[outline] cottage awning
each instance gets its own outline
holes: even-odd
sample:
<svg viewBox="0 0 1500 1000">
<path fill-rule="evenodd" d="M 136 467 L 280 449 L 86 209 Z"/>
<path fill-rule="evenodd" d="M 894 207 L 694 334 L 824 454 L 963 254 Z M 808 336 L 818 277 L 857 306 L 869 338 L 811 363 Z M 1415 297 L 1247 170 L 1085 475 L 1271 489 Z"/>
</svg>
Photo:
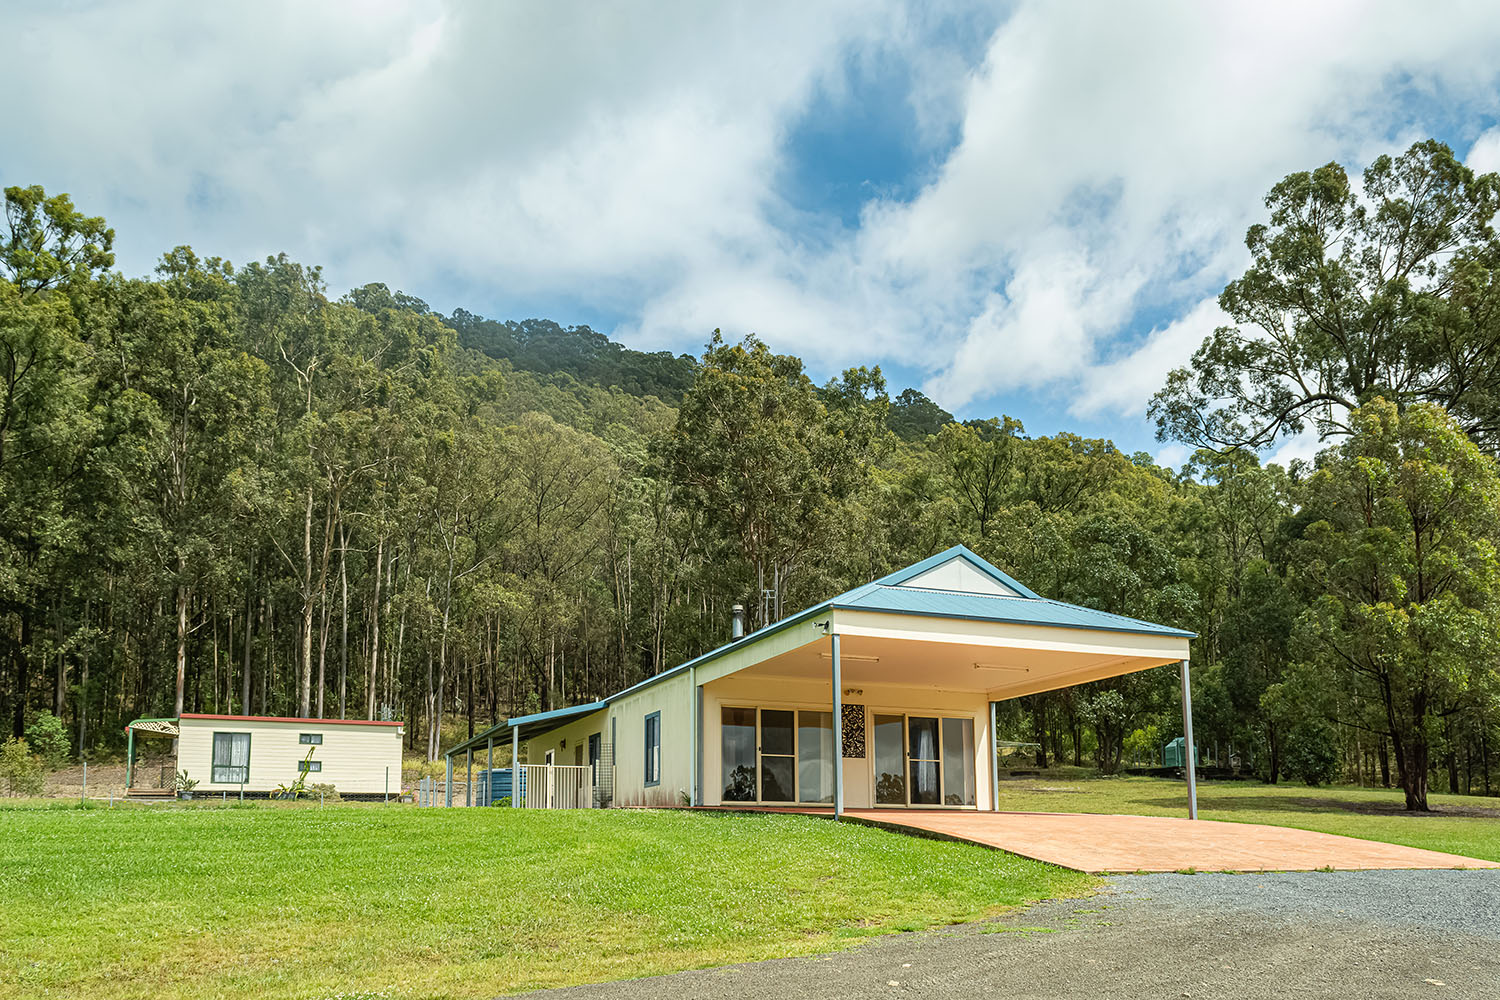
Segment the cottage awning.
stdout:
<svg viewBox="0 0 1500 1000">
<path fill-rule="evenodd" d="M 180 736 L 180 727 L 177 719 L 138 719 L 129 723 L 126 728 L 137 733 L 162 735 L 176 738 Z"/>
</svg>

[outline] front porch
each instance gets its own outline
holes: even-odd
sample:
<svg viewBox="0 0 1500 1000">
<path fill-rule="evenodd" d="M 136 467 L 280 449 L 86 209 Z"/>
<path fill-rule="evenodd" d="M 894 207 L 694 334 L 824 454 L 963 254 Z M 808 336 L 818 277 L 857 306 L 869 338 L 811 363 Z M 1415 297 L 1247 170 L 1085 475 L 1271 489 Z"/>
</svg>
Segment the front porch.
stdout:
<svg viewBox="0 0 1500 1000">
<path fill-rule="evenodd" d="M 1088 628 L 941 615 L 924 608 L 916 615 L 882 609 L 838 609 L 825 621 L 806 621 L 789 629 L 780 649 L 762 647 L 694 670 L 694 805 L 829 808 L 835 813 L 890 810 L 991 812 L 999 810 L 997 704 L 1008 699 L 1168 665 L 1178 665 L 1184 694 L 1183 718 L 1189 734 L 1191 723 L 1186 637 L 1099 612 Z M 963 595 L 989 616 L 1006 612 L 1019 600 L 995 596 Z M 916 590 L 920 599 L 954 599 Z"/>
<path fill-rule="evenodd" d="M 1152 816 L 1065 813 L 983 812 L 954 810 L 852 809 L 844 811 L 842 819 L 884 827 L 910 834 L 975 843 L 1020 856 L 1094 874 L 1186 871 L 1223 872 L 1500 868 L 1500 863 L 1406 846 L 1280 826 Z M 786 807 L 750 807 L 755 811 L 832 815 L 828 808 Z"/>
</svg>

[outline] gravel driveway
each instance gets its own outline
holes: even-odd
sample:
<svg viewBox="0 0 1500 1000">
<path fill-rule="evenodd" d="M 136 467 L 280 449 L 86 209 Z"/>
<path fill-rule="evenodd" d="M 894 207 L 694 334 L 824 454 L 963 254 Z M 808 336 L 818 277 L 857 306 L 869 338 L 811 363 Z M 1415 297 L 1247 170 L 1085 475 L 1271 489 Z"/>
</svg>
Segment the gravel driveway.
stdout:
<svg viewBox="0 0 1500 1000">
<path fill-rule="evenodd" d="M 989 923 L 881 938 L 855 950 L 818 958 L 779 960 L 548 993 L 555 998 L 727 998 L 731 1000 L 917 996 L 936 998 L 1244 998 L 1295 997 L 1366 998 L 1453 997 L 1500 999 L 1500 870 L 1122 876 L 1111 878 L 1093 898 L 1044 903 Z"/>
</svg>

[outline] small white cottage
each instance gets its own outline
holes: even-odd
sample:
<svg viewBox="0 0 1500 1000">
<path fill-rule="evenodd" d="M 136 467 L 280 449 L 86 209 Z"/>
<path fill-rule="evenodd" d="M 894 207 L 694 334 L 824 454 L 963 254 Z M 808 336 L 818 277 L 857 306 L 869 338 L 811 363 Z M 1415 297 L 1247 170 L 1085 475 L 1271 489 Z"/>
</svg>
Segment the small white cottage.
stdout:
<svg viewBox="0 0 1500 1000">
<path fill-rule="evenodd" d="M 176 719 L 139 719 L 128 725 L 128 794 L 161 793 L 172 788 L 170 773 L 185 771 L 198 794 L 226 792 L 261 795 L 294 783 L 305 771 L 307 784 L 329 784 L 345 797 L 377 797 L 400 790 L 403 726 L 401 722 L 218 715 L 187 713 Z M 145 774 L 134 765 L 134 744 L 137 734 L 172 737 L 178 741 L 175 767 L 163 766 L 159 773 Z"/>
</svg>

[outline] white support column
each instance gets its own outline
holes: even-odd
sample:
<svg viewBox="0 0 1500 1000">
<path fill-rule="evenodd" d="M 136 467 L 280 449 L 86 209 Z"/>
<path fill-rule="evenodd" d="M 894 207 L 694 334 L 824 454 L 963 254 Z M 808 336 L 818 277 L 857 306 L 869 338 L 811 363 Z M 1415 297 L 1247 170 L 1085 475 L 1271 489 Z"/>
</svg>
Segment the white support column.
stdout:
<svg viewBox="0 0 1500 1000">
<path fill-rule="evenodd" d="M 512 764 L 511 768 L 512 778 L 511 783 L 512 787 L 511 804 L 514 809 L 522 807 L 521 782 L 522 770 L 519 759 L 519 727 L 512 727 Z"/>
<path fill-rule="evenodd" d="M 992 805 L 992 811 L 999 812 L 998 744 L 997 735 L 997 705 L 996 701 L 989 701 L 989 769 L 991 777 Z"/>
<path fill-rule="evenodd" d="M 702 693 L 696 681 L 696 667 L 689 667 L 690 705 L 690 782 L 689 799 L 690 805 L 695 807 L 703 804 L 701 792 L 702 777 Z"/>
<path fill-rule="evenodd" d="M 842 755 L 842 687 L 840 649 L 840 635 L 835 631 L 831 636 L 831 656 L 833 747 L 834 814 L 836 819 L 842 816 L 844 809 L 844 795 Z"/>
<path fill-rule="evenodd" d="M 453 762 L 451 754 L 445 755 L 446 767 L 444 806 L 450 808 L 453 804 Z"/>
<path fill-rule="evenodd" d="M 1180 662 L 1182 710 L 1184 733 L 1185 771 L 1188 785 L 1189 807 L 1189 819 L 1198 820 L 1198 810 L 1196 794 L 1196 755 L 1192 724 L 1191 684 L 1189 661 L 1185 659 Z"/>
<path fill-rule="evenodd" d="M 492 734 L 487 739 L 487 753 L 485 787 L 486 801 L 483 805 L 487 807 L 493 804 L 495 798 L 493 786 L 494 778 L 494 765 L 493 754 L 494 740 Z"/>
<path fill-rule="evenodd" d="M 471 748 L 466 751 L 466 774 L 465 807 L 473 807 L 473 797 L 472 793 L 473 779 L 473 750 Z"/>
</svg>

